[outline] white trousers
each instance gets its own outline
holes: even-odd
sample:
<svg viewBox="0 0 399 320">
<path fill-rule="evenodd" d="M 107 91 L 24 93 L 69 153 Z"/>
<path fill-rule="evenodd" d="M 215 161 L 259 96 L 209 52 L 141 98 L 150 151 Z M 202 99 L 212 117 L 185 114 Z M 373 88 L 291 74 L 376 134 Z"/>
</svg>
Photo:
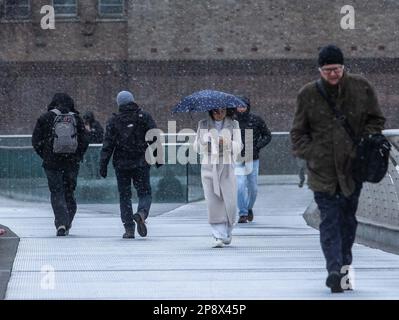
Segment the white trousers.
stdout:
<svg viewBox="0 0 399 320">
<path fill-rule="evenodd" d="M 223 223 L 210 224 L 212 231 L 214 237 L 218 239 L 227 240 L 227 238 L 231 237 L 233 228 L 234 226 L 230 224 L 227 222 Z"/>
</svg>

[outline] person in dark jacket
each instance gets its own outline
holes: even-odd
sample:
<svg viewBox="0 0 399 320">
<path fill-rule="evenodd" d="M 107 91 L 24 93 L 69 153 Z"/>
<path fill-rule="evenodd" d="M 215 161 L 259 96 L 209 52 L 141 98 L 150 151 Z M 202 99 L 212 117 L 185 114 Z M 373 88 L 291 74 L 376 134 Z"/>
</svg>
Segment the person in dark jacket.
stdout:
<svg viewBox="0 0 399 320">
<path fill-rule="evenodd" d="M 68 235 L 75 215 L 77 210 L 77 206 L 74 194 L 77 182 L 77 178 L 79 170 L 79 162 L 81 162 L 88 146 L 88 143 L 83 122 L 75 108 L 73 99 L 68 95 L 64 93 L 56 93 L 48 107 L 48 111 L 40 116 L 35 126 L 32 136 L 32 144 L 37 154 L 44 160 L 42 165 L 46 174 L 51 195 L 51 202 L 55 218 L 55 224 L 57 231 L 57 236 L 63 236 Z M 61 153 L 55 152 L 54 145 L 55 136 L 54 131 L 54 127 L 56 118 L 59 113 L 64 114 L 71 113 L 75 119 L 77 139 L 77 147 L 75 151 L 70 153 Z"/>
<path fill-rule="evenodd" d="M 94 114 L 92 111 L 86 111 L 83 116 L 83 118 L 86 130 L 88 134 L 88 139 L 90 144 L 100 144 L 103 142 L 104 134 L 104 130 L 100 123 L 95 119 Z"/>
<path fill-rule="evenodd" d="M 306 162 L 305 160 L 298 157 L 295 157 L 299 172 L 298 171 L 299 180 L 298 187 L 301 188 L 302 188 L 305 182 L 306 178 L 305 174 L 306 172 Z"/>
<path fill-rule="evenodd" d="M 111 117 L 107 122 L 105 136 L 101 153 L 100 166 L 100 175 L 105 179 L 107 175 L 107 169 L 111 156 L 113 156 L 113 165 L 115 170 L 120 198 L 120 205 L 121 219 L 125 228 L 125 232 L 122 238 L 134 238 L 135 230 L 135 221 L 137 224 L 137 230 L 140 236 L 145 237 L 147 234 L 147 228 L 145 222 L 148 216 L 152 200 L 152 196 L 150 182 L 150 166 L 145 157 L 145 153 L 149 144 L 145 138 L 147 132 L 152 129 L 156 128 L 156 124 L 150 114 L 144 111 L 134 102 L 134 98 L 132 93 L 127 91 L 122 91 L 117 96 L 117 104 L 119 108 L 119 112 Z M 138 208 L 137 213 L 133 214 L 131 199 L 132 195 L 131 184 L 132 180 L 138 196 Z"/>
<path fill-rule="evenodd" d="M 344 69 L 344 57 L 341 49 L 334 45 L 329 45 L 321 49 L 318 60 L 320 76 L 319 80 L 310 82 L 300 90 L 297 99 L 297 106 L 290 134 L 295 155 L 307 161 L 308 185 L 314 193 L 314 198 L 320 212 L 320 242 L 326 261 L 327 273 L 326 285 L 335 294 L 351 288 L 348 282 L 347 271 L 352 262 L 352 248 L 356 235 L 357 224 L 356 213 L 362 186 L 362 182 L 357 182 L 352 173 L 352 163 L 356 156 L 356 147 L 340 121 L 336 117 L 335 113 L 317 89 L 317 83 L 324 88 L 330 100 L 336 105 L 336 109 L 340 111 L 358 138 L 369 134 L 380 133 L 384 127 L 385 119 L 379 107 L 377 96 L 373 87 L 364 77 L 347 73 Z"/>
<path fill-rule="evenodd" d="M 257 195 L 257 179 L 259 172 L 259 153 L 261 149 L 270 143 L 272 136 L 264 120 L 260 117 L 250 112 L 250 100 L 244 96 L 240 96 L 241 100 L 246 103 L 246 107 L 237 108 L 236 117 L 240 125 L 242 141 L 244 146 L 241 155 L 245 160 L 242 162 L 236 164 L 235 173 L 237 178 L 237 182 L 239 218 L 238 223 L 245 223 L 253 220 L 254 216 L 253 211 L 253 207 L 255 203 Z M 248 141 L 251 137 L 252 133 L 252 139 Z"/>
</svg>

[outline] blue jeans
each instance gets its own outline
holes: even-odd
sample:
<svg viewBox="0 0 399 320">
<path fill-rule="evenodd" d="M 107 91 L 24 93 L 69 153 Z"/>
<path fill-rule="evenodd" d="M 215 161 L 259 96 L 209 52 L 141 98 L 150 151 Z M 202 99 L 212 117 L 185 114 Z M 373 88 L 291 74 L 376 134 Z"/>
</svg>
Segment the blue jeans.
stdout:
<svg viewBox="0 0 399 320">
<path fill-rule="evenodd" d="M 320 239 L 321 245 L 326 261 L 326 265 L 328 272 L 336 271 L 340 273 L 342 266 L 351 265 L 352 261 L 352 247 L 355 240 L 357 225 L 356 213 L 362 184 L 358 184 L 352 196 L 346 197 L 339 191 L 333 195 L 323 192 L 314 192 L 314 197 L 319 209 L 321 221 L 320 224 Z"/>
<path fill-rule="evenodd" d="M 236 164 L 235 171 L 236 176 L 237 180 L 237 195 L 239 214 L 241 216 L 248 216 L 248 210 L 253 208 L 254 204 L 256 200 L 258 188 L 257 182 L 257 178 L 259 173 L 259 160 L 255 160 L 251 162 L 243 163 Z"/>
</svg>

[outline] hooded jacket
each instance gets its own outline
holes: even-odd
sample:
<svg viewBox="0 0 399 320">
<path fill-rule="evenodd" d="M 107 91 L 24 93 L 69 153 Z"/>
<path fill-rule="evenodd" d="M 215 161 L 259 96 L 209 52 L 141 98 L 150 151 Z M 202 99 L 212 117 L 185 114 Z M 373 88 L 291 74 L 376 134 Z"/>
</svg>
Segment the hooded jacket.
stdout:
<svg viewBox="0 0 399 320">
<path fill-rule="evenodd" d="M 83 160 L 83 157 L 88 147 L 88 142 L 83 122 L 75 108 L 73 100 L 69 95 L 61 93 L 56 93 L 48 107 L 48 111 L 40 116 L 36 123 L 32 136 L 32 145 L 37 154 L 44 160 L 42 165 L 45 169 L 56 170 L 60 170 L 74 166 L 78 166 L 79 162 Z M 77 128 L 77 135 L 78 145 L 76 153 L 65 155 L 53 154 L 53 126 L 56 114 L 50 110 L 57 109 L 63 113 L 73 112 L 76 120 Z"/>
<path fill-rule="evenodd" d="M 254 114 L 250 112 L 250 103 L 248 98 L 243 97 L 243 101 L 247 103 L 247 110 L 243 113 L 237 112 L 235 117 L 239 124 L 241 131 L 241 136 L 244 147 L 241 153 L 241 157 L 250 157 L 251 155 L 246 148 L 246 144 L 248 146 L 249 142 L 245 140 L 245 130 L 252 130 L 253 134 L 253 160 L 259 159 L 259 153 L 262 148 L 269 144 L 272 138 L 272 135 L 265 122 L 261 117 Z"/>
</svg>

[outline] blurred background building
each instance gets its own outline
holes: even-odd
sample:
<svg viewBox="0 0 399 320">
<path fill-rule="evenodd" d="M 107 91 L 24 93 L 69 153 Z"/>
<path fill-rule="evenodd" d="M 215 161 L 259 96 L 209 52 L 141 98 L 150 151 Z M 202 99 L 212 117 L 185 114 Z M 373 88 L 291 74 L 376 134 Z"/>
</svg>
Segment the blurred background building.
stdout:
<svg viewBox="0 0 399 320">
<path fill-rule="evenodd" d="M 375 85 L 383 111 L 388 119 L 387 128 L 399 127 L 399 0 L 329 0 L 115 0 L 0 0 L 0 134 L 30 134 L 37 118 L 44 110 L 55 92 L 64 91 L 74 98 L 80 111 L 91 110 L 102 123 L 116 110 L 115 96 L 121 90 L 127 89 L 133 92 L 138 103 L 153 114 L 161 128 L 166 129 L 168 120 L 177 120 L 178 128 L 189 127 L 195 128 L 197 118 L 184 115 L 172 116 L 169 111 L 182 97 L 198 90 L 209 88 L 250 96 L 254 111 L 265 118 L 272 131 L 289 131 L 293 117 L 297 92 L 307 82 L 318 77 L 317 56 L 320 47 L 333 42 L 342 48 L 347 60 L 346 65 L 350 71 L 363 74 Z M 44 15 L 39 12 L 43 5 L 53 5 L 56 13 L 55 30 L 42 30 L 39 24 Z M 340 27 L 343 5 L 352 5 L 355 9 L 355 30 L 345 30 Z"/>
</svg>

